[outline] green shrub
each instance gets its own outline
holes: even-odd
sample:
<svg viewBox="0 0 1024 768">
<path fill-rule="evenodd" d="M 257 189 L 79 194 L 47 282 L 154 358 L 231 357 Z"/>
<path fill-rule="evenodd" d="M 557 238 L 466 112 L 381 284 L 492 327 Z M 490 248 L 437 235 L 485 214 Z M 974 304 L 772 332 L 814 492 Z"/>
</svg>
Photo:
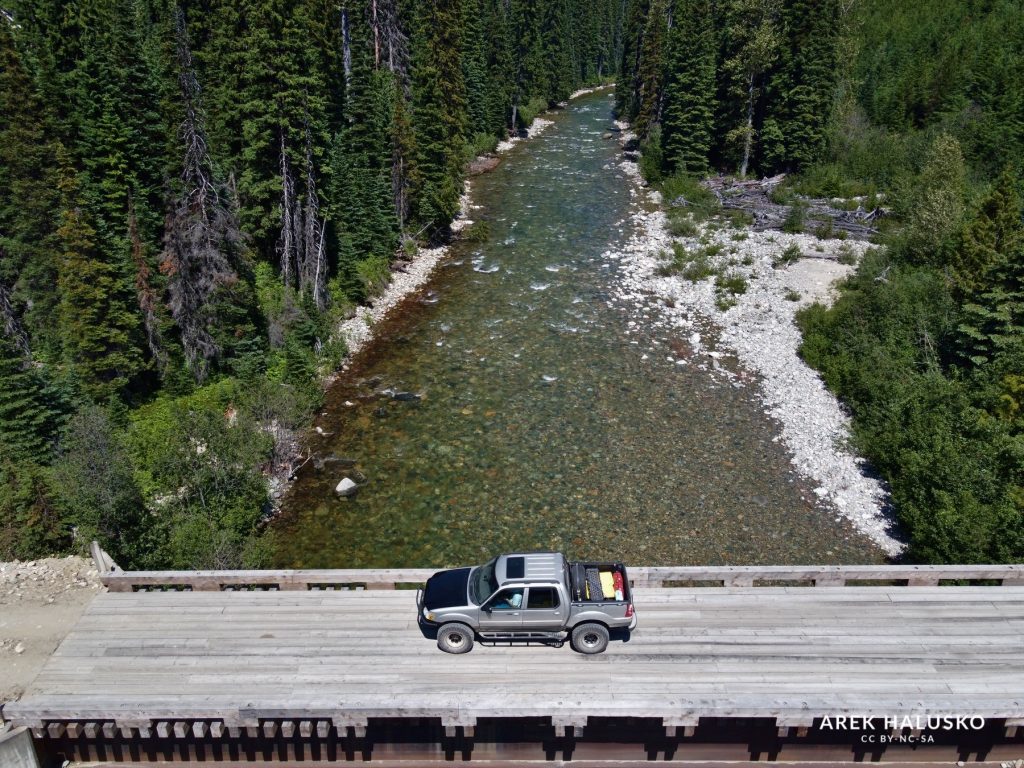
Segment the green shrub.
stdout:
<svg viewBox="0 0 1024 768">
<path fill-rule="evenodd" d="M 784 251 L 773 260 L 772 265 L 775 268 L 780 268 L 796 262 L 803 257 L 801 250 L 794 242 L 788 246 Z"/>
<path fill-rule="evenodd" d="M 752 225 L 754 221 L 753 213 L 740 209 L 725 209 L 720 212 L 720 215 L 728 225 L 734 228 L 744 228 Z"/>
<path fill-rule="evenodd" d="M 670 205 L 681 197 L 687 202 L 685 209 L 696 222 L 705 220 L 719 210 L 719 205 L 717 199 L 713 193 L 701 184 L 699 179 L 685 174 L 678 174 L 662 179 L 658 185 L 658 189 L 666 203 Z"/>
<path fill-rule="evenodd" d="M 854 250 L 848 243 L 843 243 L 837 250 L 837 259 L 838 263 L 846 265 L 852 265 L 856 264 L 857 258 Z"/>
<path fill-rule="evenodd" d="M 833 220 L 830 218 L 826 218 L 815 225 L 813 232 L 816 237 L 823 240 L 832 239 L 835 233 Z"/>
<path fill-rule="evenodd" d="M 717 293 L 735 296 L 745 294 L 748 288 L 748 283 L 746 278 L 741 274 L 733 272 L 726 275 L 719 275 L 716 279 L 715 287 Z"/>
<path fill-rule="evenodd" d="M 491 154 L 495 152 L 499 141 L 498 137 L 494 134 L 482 132 L 478 132 L 472 136 L 465 146 L 465 161 L 469 162 L 481 155 Z"/>
<path fill-rule="evenodd" d="M 807 204 L 801 200 L 796 200 L 790 206 L 781 227 L 782 231 L 787 233 L 794 234 L 802 232 L 805 224 L 807 213 Z"/>
<path fill-rule="evenodd" d="M 372 254 L 356 262 L 356 271 L 363 285 L 366 295 L 370 296 L 379 295 L 390 282 L 391 278 L 389 259 L 385 256 Z"/>
<path fill-rule="evenodd" d="M 663 177 L 662 169 L 663 163 L 663 155 L 660 138 L 660 127 L 655 125 L 641 146 L 641 156 L 639 162 L 639 167 L 642 177 L 650 184 L 657 184 Z"/>
<path fill-rule="evenodd" d="M 677 237 L 694 237 L 698 235 L 699 230 L 697 225 L 689 214 L 684 213 L 678 209 L 670 209 L 667 218 L 667 229 L 670 235 Z"/>
<path fill-rule="evenodd" d="M 521 127 L 528 128 L 537 116 L 548 109 L 548 103 L 546 99 L 539 97 L 533 97 L 524 105 L 520 105 L 518 112 L 518 120 Z"/>
<path fill-rule="evenodd" d="M 658 273 L 664 276 L 677 274 L 690 281 L 697 282 L 719 273 L 711 263 L 711 256 L 704 248 L 694 251 L 690 251 L 677 242 L 673 247 L 672 254 L 663 254 L 670 261 L 660 267 Z"/>
<path fill-rule="evenodd" d="M 472 243 L 481 243 L 486 241 L 490 235 L 490 225 L 485 221 L 475 221 L 460 232 L 460 239 Z"/>
</svg>

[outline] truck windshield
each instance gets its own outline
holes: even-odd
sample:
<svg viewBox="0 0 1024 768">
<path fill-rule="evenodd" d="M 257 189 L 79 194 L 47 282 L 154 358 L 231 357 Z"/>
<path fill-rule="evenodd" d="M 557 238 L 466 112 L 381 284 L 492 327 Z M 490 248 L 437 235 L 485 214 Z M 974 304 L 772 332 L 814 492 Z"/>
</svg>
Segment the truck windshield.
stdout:
<svg viewBox="0 0 1024 768">
<path fill-rule="evenodd" d="M 486 564 L 478 567 L 472 575 L 470 583 L 470 596 L 474 603 L 479 605 L 488 597 L 496 591 L 498 586 L 495 574 L 496 557 Z"/>
</svg>

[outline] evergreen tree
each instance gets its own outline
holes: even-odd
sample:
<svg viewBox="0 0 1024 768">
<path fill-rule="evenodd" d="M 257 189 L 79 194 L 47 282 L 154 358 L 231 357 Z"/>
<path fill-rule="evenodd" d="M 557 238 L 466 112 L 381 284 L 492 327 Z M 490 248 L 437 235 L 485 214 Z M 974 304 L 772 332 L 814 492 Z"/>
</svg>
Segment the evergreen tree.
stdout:
<svg viewBox="0 0 1024 768">
<path fill-rule="evenodd" d="M 419 181 L 415 196 L 416 221 L 443 237 L 457 210 L 461 189 L 462 157 L 465 138 L 466 113 L 465 90 L 459 58 L 459 0 L 424 0 L 417 9 L 413 39 L 413 77 L 414 123 Z"/>
<path fill-rule="evenodd" d="M 665 104 L 662 125 L 662 145 L 665 169 L 669 173 L 678 171 L 691 174 L 701 174 L 707 169 L 712 137 L 715 100 L 715 43 L 711 8 L 709 0 L 683 0 L 675 9 L 673 26 L 668 41 L 668 71 L 664 100 Z"/>
<path fill-rule="evenodd" d="M 640 82 L 640 64 L 644 33 L 650 0 L 628 0 L 628 5 L 623 32 L 622 54 L 615 94 L 615 110 L 621 119 L 629 121 L 635 119 L 639 106 Z"/>
<path fill-rule="evenodd" d="M 786 0 L 782 14 L 784 41 L 780 71 L 773 77 L 772 98 L 779 103 L 768 110 L 772 117 L 765 119 L 765 161 L 769 169 L 802 170 L 821 158 L 825 144 L 827 121 L 830 116 L 838 63 L 836 57 L 840 15 L 837 0 Z M 773 146 L 767 140 L 767 135 L 777 130 L 782 139 Z M 769 119 L 775 126 L 769 127 Z"/>
<path fill-rule="evenodd" d="M 667 9 L 666 0 L 651 0 L 641 46 L 637 77 L 638 84 L 637 99 L 637 109 L 634 121 L 634 128 L 639 136 L 646 137 L 652 126 L 660 121 L 665 67 L 665 53 L 667 33 Z"/>
<path fill-rule="evenodd" d="M 10 23 L 0 18 L 0 282 L 10 290 L 5 299 L 33 337 L 34 347 L 43 358 L 55 359 L 59 353 L 59 340 L 54 333 L 51 320 L 56 303 L 53 288 L 56 272 L 53 254 L 56 250 L 56 211 L 59 205 L 56 187 L 56 160 L 50 120 L 35 92 L 35 88 L 16 48 Z"/>
<path fill-rule="evenodd" d="M 96 231 L 89 222 L 87 210 L 82 202 L 76 173 L 68 164 L 62 151 L 58 149 L 58 157 L 63 156 L 60 184 L 62 196 L 61 225 L 57 232 L 62 244 L 57 284 L 60 300 L 58 324 L 63 342 L 63 360 L 85 392 L 99 403 L 124 394 L 143 368 L 142 354 L 137 344 L 138 319 L 131 309 L 131 294 L 117 270 L 99 250 L 96 240 Z"/>
<path fill-rule="evenodd" d="M 487 114 L 488 102 L 487 49 L 484 9 L 482 0 L 462 0 L 461 38 L 462 48 L 461 55 L 463 79 L 465 84 L 468 122 L 467 127 L 470 135 L 492 133 Z"/>
<path fill-rule="evenodd" d="M 1024 225 L 1021 220 L 1022 212 L 1021 198 L 1017 190 L 1018 184 L 1017 176 L 1010 167 L 1006 167 L 998 177 L 976 213 L 963 229 L 954 259 L 957 285 L 966 296 L 983 287 L 985 273 L 1005 254 L 1015 252 L 1024 237 Z"/>
<path fill-rule="evenodd" d="M 51 388 L 44 381 L 42 372 L 36 369 L 20 348 L 4 333 L 0 333 L 0 454 L 18 459 L 42 464 L 48 461 L 59 421 L 60 412 Z"/>
<path fill-rule="evenodd" d="M 962 320 L 959 326 L 959 347 L 961 355 L 975 365 L 981 365 L 1024 345 L 1024 225 L 1020 198 L 1016 190 L 1016 177 L 1009 171 L 1004 171 L 971 223 L 966 227 L 957 270 L 961 288 L 970 291 L 962 312 Z"/>
</svg>

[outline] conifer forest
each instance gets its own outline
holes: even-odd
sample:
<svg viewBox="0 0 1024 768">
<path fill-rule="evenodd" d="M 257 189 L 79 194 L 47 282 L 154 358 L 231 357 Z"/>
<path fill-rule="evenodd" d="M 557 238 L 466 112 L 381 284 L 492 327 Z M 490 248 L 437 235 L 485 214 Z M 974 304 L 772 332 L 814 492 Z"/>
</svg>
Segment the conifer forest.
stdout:
<svg viewBox="0 0 1024 768">
<path fill-rule="evenodd" d="M 642 177 L 665 197 L 714 205 L 699 180 L 722 173 L 747 178 L 787 174 L 772 196 L 796 209 L 806 197 L 842 199 L 885 210 L 875 241 L 830 309 L 816 304 L 799 313 L 803 356 L 851 412 L 853 446 L 885 481 L 913 562 L 1006 562 L 1024 559 L 1024 17 L 1016 0 L 274 0 L 0 0 L 0 561 L 82 550 L 95 538 L 125 568 L 261 567 L 272 561 L 271 477 L 285 475 L 346 351 L 334 329 L 386 286 L 394 268 L 424 248 L 450 242 L 468 165 L 584 87 L 614 84 L 615 115 L 636 133 Z"/>
</svg>

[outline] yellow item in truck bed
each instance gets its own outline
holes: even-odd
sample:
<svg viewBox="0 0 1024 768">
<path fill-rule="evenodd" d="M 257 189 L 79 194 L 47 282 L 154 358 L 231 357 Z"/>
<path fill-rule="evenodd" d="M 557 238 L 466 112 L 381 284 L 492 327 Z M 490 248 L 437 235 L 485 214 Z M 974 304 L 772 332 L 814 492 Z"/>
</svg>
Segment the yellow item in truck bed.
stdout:
<svg viewBox="0 0 1024 768">
<path fill-rule="evenodd" d="M 612 572 L 608 571 L 602 571 L 600 574 L 600 578 L 603 596 L 606 599 L 614 599 L 615 593 L 613 577 Z"/>
</svg>

